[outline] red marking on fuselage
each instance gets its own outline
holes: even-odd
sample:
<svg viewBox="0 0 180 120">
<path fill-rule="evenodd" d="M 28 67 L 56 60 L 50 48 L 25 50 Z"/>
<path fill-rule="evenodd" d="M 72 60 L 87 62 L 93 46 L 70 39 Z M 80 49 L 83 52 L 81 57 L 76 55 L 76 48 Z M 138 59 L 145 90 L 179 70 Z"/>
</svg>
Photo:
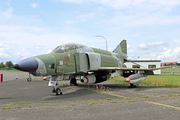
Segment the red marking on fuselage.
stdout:
<svg viewBox="0 0 180 120">
<path fill-rule="evenodd" d="M 63 57 L 66 59 L 64 60 L 68 62 L 69 61 L 69 57 Z"/>
</svg>

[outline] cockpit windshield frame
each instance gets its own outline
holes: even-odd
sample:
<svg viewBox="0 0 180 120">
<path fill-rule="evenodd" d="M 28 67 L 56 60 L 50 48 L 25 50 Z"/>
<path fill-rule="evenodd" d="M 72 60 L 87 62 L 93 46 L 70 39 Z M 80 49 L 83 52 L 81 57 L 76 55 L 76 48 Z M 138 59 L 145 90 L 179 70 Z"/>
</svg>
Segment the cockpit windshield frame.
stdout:
<svg viewBox="0 0 180 120">
<path fill-rule="evenodd" d="M 68 44 L 61 45 L 55 48 L 52 52 L 53 53 L 61 53 L 68 52 L 68 51 L 80 48 L 86 47 L 86 46 L 79 44 L 70 43 Z"/>
</svg>

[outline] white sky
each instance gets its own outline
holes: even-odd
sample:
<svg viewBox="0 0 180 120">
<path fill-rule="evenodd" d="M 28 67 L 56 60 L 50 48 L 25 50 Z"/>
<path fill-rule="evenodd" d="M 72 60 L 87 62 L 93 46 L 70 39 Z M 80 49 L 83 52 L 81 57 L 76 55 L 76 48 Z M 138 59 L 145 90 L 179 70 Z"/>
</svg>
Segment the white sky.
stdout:
<svg viewBox="0 0 180 120">
<path fill-rule="evenodd" d="M 12 61 L 16 63 L 25 58 L 40 54 L 44 54 L 53 49 L 59 45 L 67 43 L 77 43 L 95 47 L 102 49 L 106 49 L 105 39 L 99 37 L 95 37 L 95 35 L 100 35 L 105 37 L 108 42 L 108 50 L 112 51 L 120 43 L 122 39 L 126 39 L 128 44 L 128 59 L 134 60 L 138 59 L 152 59 L 161 60 L 167 62 L 174 61 L 180 62 L 180 0 L 103 0 L 2 0 L 0 6 L 0 62 Z"/>
</svg>

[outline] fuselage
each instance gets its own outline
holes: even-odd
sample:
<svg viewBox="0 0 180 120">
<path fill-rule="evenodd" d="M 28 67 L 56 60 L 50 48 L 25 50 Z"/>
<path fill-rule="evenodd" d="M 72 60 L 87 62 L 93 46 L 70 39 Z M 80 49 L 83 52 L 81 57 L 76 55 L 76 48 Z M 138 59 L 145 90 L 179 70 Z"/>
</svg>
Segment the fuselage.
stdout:
<svg viewBox="0 0 180 120">
<path fill-rule="evenodd" d="M 71 43 L 73 44 L 67 44 L 59 46 L 52 51 L 51 53 L 47 54 L 40 55 L 25 59 L 21 61 L 17 64 L 16 63 L 15 68 L 20 70 L 29 72 L 35 76 L 59 75 L 68 74 L 74 74 L 78 75 L 78 74 L 90 72 L 97 72 L 99 67 L 125 67 L 124 62 L 124 60 L 127 56 L 124 54 L 120 54 L 99 49 L 85 46 L 83 45 L 75 44 Z"/>
</svg>

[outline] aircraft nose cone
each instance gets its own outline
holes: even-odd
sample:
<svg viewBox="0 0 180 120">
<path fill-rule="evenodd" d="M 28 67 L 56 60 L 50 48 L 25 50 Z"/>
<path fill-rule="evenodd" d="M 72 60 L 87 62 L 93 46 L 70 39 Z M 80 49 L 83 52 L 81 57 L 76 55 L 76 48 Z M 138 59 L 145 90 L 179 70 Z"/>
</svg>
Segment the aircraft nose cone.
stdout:
<svg viewBox="0 0 180 120">
<path fill-rule="evenodd" d="M 127 82 L 129 83 L 130 82 L 130 78 L 127 78 L 126 81 Z"/>
<path fill-rule="evenodd" d="M 38 63 L 36 59 L 34 58 L 28 58 L 26 59 L 25 59 L 21 61 L 14 66 L 14 68 L 22 71 L 31 72 L 35 72 L 36 71 L 38 67 Z"/>
</svg>

